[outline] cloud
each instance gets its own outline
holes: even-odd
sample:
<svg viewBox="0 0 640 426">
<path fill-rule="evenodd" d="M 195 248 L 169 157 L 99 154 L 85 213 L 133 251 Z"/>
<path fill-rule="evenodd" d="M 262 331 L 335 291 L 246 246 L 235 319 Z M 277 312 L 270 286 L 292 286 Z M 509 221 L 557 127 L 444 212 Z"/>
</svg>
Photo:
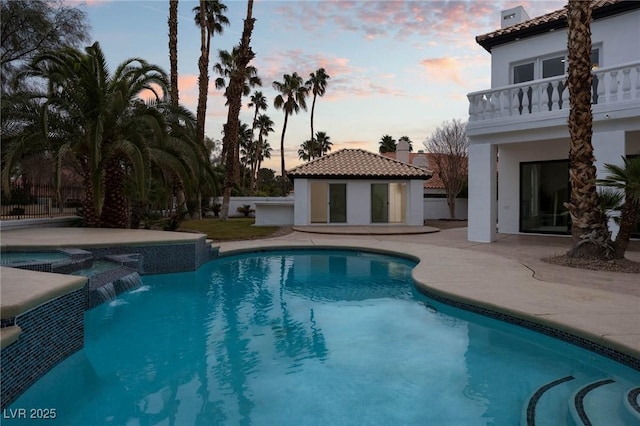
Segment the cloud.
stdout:
<svg viewBox="0 0 640 426">
<path fill-rule="evenodd" d="M 459 69 L 461 68 L 460 63 L 456 58 L 448 57 L 443 58 L 439 58 L 423 59 L 420 64 L 429 79 L 440 81 L 445 81 L 449 80 L 461 86 L 464 84 L 461 77 L 460 78 Z"/>
<path fill-rule="evenodd" d="M 500 11 L 523 4 L 530 17 L 538 16 L 564 7 L 564 0 L 529 1 L 512 0 L 491 2 L 487 1 L 474 1 L 454 0 L 452 1 L 342 1 L 296 2 L 286 3 L 275 11 L 281 16 L 281 24 L 295 30 L 301 21 L 307 31 L 317 31 L 319 36 L 327 36 L 329 27 L 340 31 L 360 34 L 363 38 L 370 41 L 390 38 L 401 40 L 419 37 L 424 44 L 435 43 L 446 45 L 475 44 L 474 37 L 500 28 Z"/>
</svg>

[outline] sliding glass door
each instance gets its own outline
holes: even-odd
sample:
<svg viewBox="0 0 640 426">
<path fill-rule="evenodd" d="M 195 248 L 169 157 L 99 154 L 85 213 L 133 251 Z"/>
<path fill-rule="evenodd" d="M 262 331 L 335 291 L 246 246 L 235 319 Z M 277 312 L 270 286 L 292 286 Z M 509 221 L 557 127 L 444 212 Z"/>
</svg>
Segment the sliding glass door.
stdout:
<svg viewBox="0 0 640 426">
<path fill-rule="evenodd" d="M 570 233 L 570 217 L 564 203 L 569 201 L 569 164 L 567 160 L 521 163 L 520 170 L 520 232 L 566 234 Z"/>
</svg>

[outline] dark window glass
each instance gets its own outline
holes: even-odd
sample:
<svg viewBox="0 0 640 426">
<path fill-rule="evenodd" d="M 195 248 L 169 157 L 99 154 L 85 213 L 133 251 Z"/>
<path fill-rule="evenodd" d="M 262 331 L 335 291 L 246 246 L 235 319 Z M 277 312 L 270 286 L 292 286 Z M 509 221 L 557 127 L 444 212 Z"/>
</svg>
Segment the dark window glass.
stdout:
<svg viewBox="0 0 640 426">
<path fill-rule="evenodd" d="M 568 234 L 570 230 L 570 217 L 564 203 L 569 201 L 569 160 L 552 161 L 529 163 L 521 163 L 520 190 L 520 232 Z"/>
<path fill-rule="evenodd" d="M 513 71 L 513 83 L 516 84 L 524 82 L 531 81 L 534 79 L 534 63 L 521 64 L 523 65 L 514 66 Z"/>
<path fill-rule="evenodd" d="M 558 57 L 550 59 L 543 60 L 542 65 L 543 70 L 542 71 L 542 78 L 547 78 L 562 75 L 564 75 L 565 71 L 565 57 Z"/>
</svg>

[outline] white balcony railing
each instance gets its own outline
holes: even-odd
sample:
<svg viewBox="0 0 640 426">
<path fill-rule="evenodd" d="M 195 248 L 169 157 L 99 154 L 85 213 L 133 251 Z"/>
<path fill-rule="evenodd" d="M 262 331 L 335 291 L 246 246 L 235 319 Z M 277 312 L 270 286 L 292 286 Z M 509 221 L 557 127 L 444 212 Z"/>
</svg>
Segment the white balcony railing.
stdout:
<svg viewBox="0 0 640 426">
<path fill-rule="evenodd" d="M 566 81 L 566 76 L 559 76 L 476 92 L 468 94 L 469 104 L 469 121 L 479 121 L 499 118 L 528 116 L 569 109 L 569 93 Z M 634 99 L 640 101 L 640 61 L 613 67 L 596 69 L 593 73 L 592 96 L 592 104 L 601 105 L 622 102 L 627 102 Z"/>
</svg>

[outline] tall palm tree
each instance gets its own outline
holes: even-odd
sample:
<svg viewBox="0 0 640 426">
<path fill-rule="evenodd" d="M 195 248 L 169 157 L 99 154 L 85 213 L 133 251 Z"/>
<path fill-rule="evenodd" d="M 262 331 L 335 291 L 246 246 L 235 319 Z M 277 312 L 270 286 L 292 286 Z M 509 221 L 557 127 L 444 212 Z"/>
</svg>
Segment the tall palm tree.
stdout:
<svg viewBox="0 0 640 426">
<path fill-rule="evenodd" d="M 174 107 L 178 107 L 179 103 L 178 70 L 178 54 L 177 50 L 178 34 L 178 0 L 169 0 L 169 16 L 168 20 L 169 34 L 169 48 L 170 70 L 170 87 L 169 94 L 171 103 Z M 173 175 L 171 185 L 175 194 L 179 208 L 186 207 L 186 199 L 184 189 L 184 182 L 181 181 L 178 175 Z"/>
<path fill-rule="evenodd" d="M 318 157 L 324 156 L 326 154 L 332 149 L 332 143 L 329 136 L 324 132 L 320 131 L 316 133 L 316 141 L 315 145 L 318 153 Z"/>
<path fill-rule="evenodd" d="M 624 204 L 622 205 L 619 226 L 619 231 L 615 240 L 613 258 L 622 259 L 625 253 L 640 210 L 640 157 L 630 158 L 623 157 L 623 166 L 605 164 L 605 168 L 609 174 L 606 178 L 597 180 L 597 184 L 624 191 Z"/>
<path fill-rule="evenodd" d="M 242 104 L 242 97 L 245 92 L 248 74 L 247 70 L 249 62 L 256 56 L 250 46 L 251 37 L 255 21 L 252 15 L 253 5 L 253 0 L 248 0 L 247 11 L 240 42 L 233 55 L 233 65 L 227 89 L 228 110 L 227 121 L 224 127 L 223 148 L 227 146 L 226 157 L 226 175 L 223 193 L 223 200 L 221 214 L 221 219 L 225 221 L 228 217 L 228 210 L 232 186 L 238 181 L 239 148 L 238 143 L 239 116 Z"/>
<path fill-rule="evenodd" d="M 396 141 L 389 135 L 384 135 L 379 142 L 379 153 L 395 152 L 396 150 Z"/>
<path fill-rule="evenodd" d="M 328 81 L 330 77 L 326 72 L 324 68 L 320 68 L 314 72 L 310 74 L 310 78 L 307 80 L 306 84 L 310 89 L 313 95 L 313 99 L 312 103 L 310 123 L 311 131 L 311 145 L 315 144 L 314 119 L 314 114 L 317 95 L 321 97 L 325 94 Z"/>
<path fill-rule="evenodd" d="M 284 141 L 289 114 L 297 113 L 302 109 L 306 111 L 307 107 L 306 100 L 309 88 L 305 85 L 301 76 L 294 72 L 293 74 L 283 74 L 283 82 L 273 81 L 273 88 L 280 94 L 275 97 L 274 102 L 274 107 L 278 110 L 283 108 L 284 114 L 284 122 L 281 137 L 281 173 L 283 185 L 283 195 L 286 195 L 286 177 L 284 153 Z"/>
<path fill-rule="evenodd" d="M 242 186 L 244 189 L 246 181 L 245 179 L 246 175 L 246 171 L 248 167 L 250 162 L 254 155 L 255 147 L 251 140 L 251 130 L 247 123 L 241 123 L 239 128 L 238 135 L 238 140 L 240 159 L 240 164 L 242 168 L 241 172 L 242 180 Z"/>
<path fill-rule="evenodd" d="M 251 142 L 253 143 L 255 136 L 255 130 L 257 126 L 257 121 L 260 111 L 265 111 L 268 107 L 267 99 L 261 91 L 255 91 L 252 95 L 250 99 L 250 103 L 248 105 L 249 108 L 254 108 L 254 116 L 252 121 L 251 138 Z M 253 176 L 254 167 L 257 162 L 257 158 L 253 158 L 250 163 L 251 165 L 252 174 Z M 254 150 L 254 155 L 258 151 Z"/>
<path fill-rule="evenodd" d="M 223 26 L 229 25 L 229 19 L 223 14 L 228 8 L 218 0 L 199 0 L 199 6 L 193 7 L 195 25 L 200 28 L 200 56 L 198 61 L 199 75 L 198 79 L 199 91 L 197 109 L 197 124 L 198 136 L 204 144 L 204 136 L 209 78 L 208 72 L 211 42 L 212 37 L 216 34 L 223 34 Z"/>
<path fill-rule="evenodd" d="M 572 218 L 572 246 L 566 255 L 570 257 L 601 258 L 610 256 L 612 248 L 610 234 L 607 228 L 606 217 L 600 208 L 595 182 L 596 174 L 591 140 L 592 131 L 591 90 L 592 85 L 591 62 L 591 34 L 590 30 L 591 14 L 591 1 L 569 0 L 568 7 L 568 81 L 570 106 L 569 117 L 570 148 L 569 152 L 571 193 L 569 203 L 565 204 Z"/>
<path fill-rule="evenodd" d="M 274 123 L 267 114 L 262 114 L 257 117 L 256 126 L 258 129 L 258 140 L 256 144 L 255 155 L 255 160 L 251 172 L 250 194 L 253 194 L 258 173 L 261 163 L 264 158 L 271 158 L 271 148 L 264 138 L 274 131 L 273 127 Z"/>
</svg>

